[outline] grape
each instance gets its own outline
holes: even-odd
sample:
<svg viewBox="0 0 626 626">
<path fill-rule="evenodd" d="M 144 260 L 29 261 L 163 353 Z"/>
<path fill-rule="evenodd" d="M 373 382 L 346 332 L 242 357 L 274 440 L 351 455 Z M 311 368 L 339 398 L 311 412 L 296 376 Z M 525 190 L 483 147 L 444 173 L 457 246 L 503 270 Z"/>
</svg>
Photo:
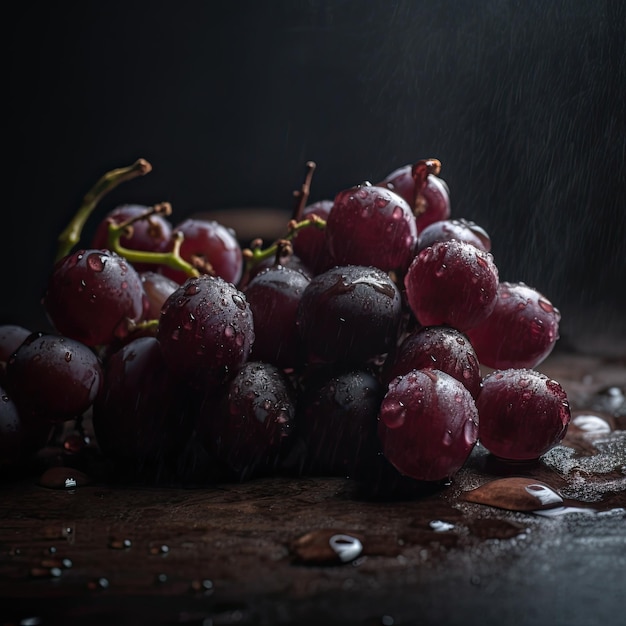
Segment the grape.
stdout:
<svg viewBox="0 0 626 626">
<path fill-rule="evenodd" d="M 93 407 L 93 427 L 100 449 L 108 459 L 124 463 L 137 470 L 163 463 L 181 452 L 190 436 L 193 425 L 191 415 L 184 410 L 185 399 L 191 394 L 172 375 L 166 364 L 159 341 L 153 337 L 140 337 L 129 342 L 108 358 L 105 369 L 103 391 L 96 400 Z"/>
<path fill-rule="evenodd" d="M 380 408 L 378 434 L 381 440 L 384 455 L 397 469 L 400 473 L 420 481 L 437 481 L 452 478 L 465 463 L 477 441 L 478 429 L 478 412 L 473 398 L 464 385 L 450 375 L 435 369 L 414 370 L 391 381 Z"/>
<path fill-rule="evenodd" d="M 140 205 L 120 205 L 108 213 L 104 220 L 99 223 L 93 238 L 90 247 L 94 249 L 109 249 L 109 223 L 120 224 L 128 220 L 135 219 L 130 227 L 132 229 L 129 235 L 123 235 L 120 239 L 120 245 L 133 250 L 155 252 L 163 252 L 167 249 L 172 231 L 172 225 L 164 216 L 156 214 L 149 214 L 151 207 Z M 155 264 L 143 264 L 137 263 L 133 266 L 138 272 L 155 269 Z M 144 215 L 149 215 L 143 219 L 136 219 Z"/>
<path fill-rule="evenodd" d="M 161 309 L 167 298 L 179 287 L 178 283 L 164 275 L 153 271 L 144 271 L 140 273 L 140 278 L 146 295 L 147 305 L 145 316 L 146 319 L 158 319 L 160 314 Z"/>
<path fill-rule="evenodd" d="M 299 304 L 297 319 L 300 339 L 306 360 L 311 363 L 348 363 L 361 364 L 388 352 L 394 345 L 402 315 L 401 298 L 398 288 L 386 273 L 377 267 L 353 266 L 338 266 L 314 277 L 304 291 Z"/>
<path fill-rule="evenodd" d="M 398 195 L 391 191 L 366 183 L 341 191 L 335 197 L 333 207 L 328 216 L 325 231 L 327 245 L 334 263 L 338 265 L 359 265 L 376 267 L 386 271 L 394 271 L 404 274 L 413 258 L 417 241 L 417 231 L 414 217 L 408 204 Z"/>
<path fill-rule="evenodd" d="M 178 376 L 187 380 L 188 384 L 195 388 L 222 384 L 242 366 L 248 358 L 255 336 L 252 312 L 244 294 L 232 284 L 219 277 L 203 275 L 199 277 L 189 279 L 168 297 L 161 310 L 157 335 L 162 346 L 167 366 Z"/>
<path fill-rule="evenodd" d="M 0 385 L 2 385 L 5 379 L 6 365 L 9 358 L 17 349 L 26 338 L 31 334 L 30 330 L 20 325 L 14 324 L 2 324 L 0 327 Z"/>
<path fill-rule="evenodd" d="M 548 299 L 535 289 L 523 283 L 501 282 L 498 287 L 497 297 L 493 311 L 483 322 L 467 331 L 481 363 L 494 369 L 521 368 L 535 368 L 551 353 L 559 336 L 560 312 Z"/>
<path fill-rule="evenodd" d="M 57 422 L 73 419 L 85 413 L 92 405 L 102 386 L 103 375 L 99 358 L 90 348 L 80 342 L 70 338 L 46 333 L 32 333 L 10 358 L 7 364 L 7 386 L 21 414 L 41 416 L 42 421 Z"/>
<path fill-rule="evenodd" d="M 480 443 L 495 456 L 502 459 L 521 461 L 534 461 L 540 457 L 560 442 L 565 435 L 571 418 L 570 406 L 565 392 L 559 383 L 534 370 L 522 368 L 511 368 L 503 370 L 497 370 L 485 376 L 477 404 L 480 417 L 479 430 Z"/>
<path fill-rule="evenodd" d="M 432 246 L 424 249 L 415 257 L 404 279 L 408 303 L 419 323 L 425 326 L 447 325 L 464 332 L 485 320 L 492 311 L 495 305 L 499 280 L 498 271 L 491 254 L 478 249 L 470 243 L 454 240 L 438 242 Z"/>
<path fill-rule="evenodd" d="M 468 338 L 462 332 L 450 327 L 440 326 L 436 327 L 424 327 L 415 329 L 405 336 L 394 354 L 385 365 L 387 382 L 412 370 L 429 368 L 443 371 L 460 381 L 470 392 L 475 399 L 478 395 L 481 387 L 481 374 L 478 360 L 474 349 Z"/>
<path fill-rule="evenodd" d="M 299 360 L 297 318 L 298 307 L 302 294 L 311 280 L 299 271 L 278 265 L 266 269 L 254 277 L 243 290 L 253 314 L 255 333 L 255 341 L 251 351 L 251 359 L 267 362 L 282 368 L 294 368 Z"/>
<path fill-rule="evenodd" d="M 378 412 L 384 393 L 382 385 L 373 374 L 364 370 L 356 369 L 343 372 L 319 374 L 306 384 L 299 401 L 298 421 L 300 436 L 306 448 L 305 471 L 310 473 L 349 476 L 357 467 L 361 456 L 372 458 L 379 447 L 376 433 Z"/>
<path fill-rule="evenodd" d="M 292 430 L 296 408 L 295 390 L 286 375 L 277 367 L 267 363 L 249 361 L 242 366 L 221 395 L 209 392 L 196 420 L 196 428 L 200 437 L 210 454 L 222 462 L 229 474 L 242 481 L 275 470 L 288 451 L 292 437 Z"/>
<path fill-rule="evenodd" d="M 485 230 L 473 222 L 463 219 L 448 219 L 436 221 L 432 223 L 420 231 L 418 238 L 417 252 L 440 241 L 447 241 L 454 239 L 467 242 L 486 252 L 490 252 L 491 248 L 491 239 Z"/>
<path fill-rule="evenodd" d="M 142 319 L 146 305 L 145 295 L 139 274 L 124 258 L 109 250 L 83 249 L 63 257 L 54 265 L 42 302 L 50 322 L 59 333 L 92 347 L 110 344 L 114 339 L 126 337 L 136 323 Z"/>
<path fill-rule="evenodd" d="M 180 247 L 180 256 L 202 273 L 208 273 L 222 278 L 228 282 L 236 284 L 240 281 L 243 271 L 243 255 L 241 247 L 233 231 L 216 221 L 193 218 L 188 218 L 175 226 L 172 237 L 182 234 L 184 238 Z M 181 285 L 189 276 L 182 271 L 163 266 L 161 272 Z M 168 250 L 173 248 L 173 239 L 169 245 Z"/>
<path fill-rule="evenodd" d="M 439 163 L 433 160 L 426 161 L 422 160 L 414 164 L 409 164 L 396 169 L 386 176 L 378 185 L 393 191 L 398 194 L 408 203 L 415 215 L 417 231 L 420 232 L 433 222 L 448 219 L 451 212 L 448 185 L 432 171 L 439 171 L 439 166 L 433 167 L 432 163 Z"/>
<path fill-rule="evenodd" d="M 293 250 L 295 255 L 300 259 L 313 275 L 318 274 L 330 268 L 332 264 L 326 244 L 326 236 L 324 230 L 313 226 L 309 226 L 298 231 L 292 239 Z M 326 221 L 333 206 L 333 200 L 321 200 L 304 207 L 301 217 L 302 220 L 310 219 L 313 214 L 325 221 Z"/>
</svg>

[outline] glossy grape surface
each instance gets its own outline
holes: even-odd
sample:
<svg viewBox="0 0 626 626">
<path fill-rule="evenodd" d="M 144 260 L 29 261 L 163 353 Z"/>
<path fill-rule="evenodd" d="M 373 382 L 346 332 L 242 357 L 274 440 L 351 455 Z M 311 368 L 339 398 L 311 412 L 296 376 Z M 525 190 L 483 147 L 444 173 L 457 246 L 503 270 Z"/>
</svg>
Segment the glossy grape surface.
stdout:
<svg viewBox="0 0 626 626">
<path fill-rule="evenodd" d="M 422 369 L 427 368 L 440 370 L 449 374 L 461 382 L 470 392 L 475 399 L 478 395 L 481 387 L 481 373 L 479 363 L 474 349 L 466 335 L 450 327 L 437 326 L 419 328 L 412 331 L 403 339 L 398 348 L 386 364 L 386 380 L 389 381 L 397 376 L 405 374 L 414 369 Z"/>
<path fill-rule="evenodd" d="M 203 275 L 196 278 L 190 278 L 167 298 L 161 311 L 157 336 L 162 346 L 166 362 L 171 371 L 194 387 L 221 385 L 247 361 L 255 338 L 253 316 L 252 312 L 244 294 L 233 285 L 221 278 Z"/>
<path fill-rule="evenodd" d="M 209 453 L 223 463 L 228 473 L 241 480 L 276 470 L 291 444 L 296 407 L 295 391 L 290 381 L 280 369 L 271 364 L 253 361 L 249 361 L 241 367 L 222 393 L 207 395 L 207 399 L 196 420 L 196 428 Z"/>
<path fill-rule="evenodd" d="M 180 248 L 180 254 L 182 258 L 193 266 L 199 268 L 202 273 L 208 273 L 222 278 L 228 282 L 236 284 L 241 280 L 243 269 L 243 256 L 241 247 L 234 232 L 217 221 L 192 218 L 188 218 L 175 226 L 172 235 L 182 234 L 184 238 Z M 181 271 L 163 266 L 161 272 L 181 285 L 189 276 Z M 167 249 L 171 249 L 171 243 Z"/>
<path fill-rule="evenodd" d="M 420 481 L 437 481 L 452 478 L 465 463 L 477 441 L 478 433 L 478 412 L 473 398 L 464 385 L 450 375 L 435 369 L 413 370 L 391 381 L 380 408 L 378 434 L 381 440 L 384 455 L 400 473 Z"/>
<path fill-rule="evenodd" d="M 305 359 L 312 363 L 353 363 L 362 364 L 390 350 L 395 341 L 402 314 L 400 291 L 387 274 L 378 268 L 362 266 L 338 266 L 314 277 L 302 295 L 299 306 L 297 323 Z"/>
<path fill-rule="evenodd" d="M 571 412 L 565 391 L 558 382 L 535 370 L 511 368 L 504 370 L 497 370 L 487 375 L 483 381 L 483 387 L 477 401 L 477 405 L 480 417 L 479 434 L 480 443 L 495 456 L 506 460 L 529 461 L 537 459 L 559 443 L 565 435 L 571 418 Z"/>
<path fill-rule="evenodd" d="M 486 252 L 490 252 L 491 248 L 491 240 L 486 231 L 475 223 L 464 219 L 448 219 L 444 220 L 440 220 L 430 224 L 421 231 L 418 238 L 417 252 L 434 244 L 441 241 L 447 241 L 455 239 L 469 243 Z"/>
<path fill-rule="evenodd" d="M 535 289 L 523 283 L 501 282 L 498 287 L 497 297 L 493 311 L 482 323 L 468 330 L 468 334 L 480 360 L 484 365 L 496 369 L 519 368 L 533 368 L 540 364 L 552 351 L 559 337 L 560 312 L 548 299 Z"/>
<path fill-rule="evenodd" d="M 116 339 L 127 336 L 133 325 L 142 319 L 146 306 L 145 295 L 139 274 L 132 265 L 116 253 L 106 250 L 84 249 L 69 254 L 56 263 L 49 278 L 42 302 L 50 322 L 59 333 L 92 347 L 109 344 Z"/>
<path fill-rule="evenodd" d="M 451 240 L 436 243 L 432 246 L 424 249 L 415 257 L 404 279 L 408 303 L 417 320 L 424 326 L 447 325 L 464 332 L 485 320 L 494 309 L 499 281 L 498 270 L 491 255 L 466 242 Z"/>
<path fill-rule="evenodd" d="M 298 308 L 303 292 L 311 280 L 299 271 L 278 265 L 268 268 L 256 275 L 243 290 L 253 314 L 255 333 L 255 341 L 251 350 L 251 359 L 267 362 L 283 368 L 293 368 L 300 363 L 300 354 L 298 338 L 297 317 Z"/>
<path fill-rule="evenodd" d="M 51 422 L 59 422 L 75 418 L 87 411 L 92 405 L 102 387 L 103 375 L 100 360 L 92 350 L 85 345 L 71 338 L 44 333 L 32 333 L 20 346 L 7 363 L 7 386 L 18 408 L 21 413 L 40 416 L 44 420 Z"/>
<path fill-rule="evenodd" d="M 335 197 L 333 207 L 328 216 L 326 228 L 326 243 L 334 263 L 338 265 L 363 265 L 376 267 L 386 271 L 395 271 L 404 274 L 414 256 L 417 242 L 417 230 L 414 215 L 405 200 L 393 192 L 367 183 L 341 191 Z"/>
<path fill-rule="evenodd" d="M 298 231 L 292 240 L 293 250 L 296 256 L 300 259 L 313 275 L 320 273 L 330 268 L 332 264 L 326 244 L 325 235 L 325 230 L 313 226 L 309 226 Z M 333 200 L 321 200 L 305 207 L 301 216 L 302 220 L 311 218 L 313 214 L 317 216 L 323 220 L 327 220 L 333 206 Z"/>
</svg>

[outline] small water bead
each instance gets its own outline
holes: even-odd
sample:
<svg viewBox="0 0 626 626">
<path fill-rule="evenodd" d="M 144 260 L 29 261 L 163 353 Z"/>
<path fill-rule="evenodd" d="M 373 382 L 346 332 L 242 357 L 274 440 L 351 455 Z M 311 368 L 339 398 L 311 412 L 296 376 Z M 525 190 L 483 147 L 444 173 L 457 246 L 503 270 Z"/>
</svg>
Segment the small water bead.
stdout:
<svg viewBox="0 0 626 626">
<path fill-rule="evenodd" d="M 87 264 L 90 269 L 95 272 L 99 273 L 103 271 L 105 267 L 106 258 L 102 255 L 95 253 L 90 253 L 87 258 Z"/>
<path fill-rule="evenodd" d="M 125 538 L 127 539 L 113 539 L 108 543 L 109 548 L 119 550 L 129 549 L 132 545 L 132 540 Z"/>
<path fill-rule="evenodd" d="M 454 524 L 440 520 L 432 520 L 429 524 L 430 528 L 436 532 L 445 532 L 453 530 L 456 526 Z"/>
</svg>

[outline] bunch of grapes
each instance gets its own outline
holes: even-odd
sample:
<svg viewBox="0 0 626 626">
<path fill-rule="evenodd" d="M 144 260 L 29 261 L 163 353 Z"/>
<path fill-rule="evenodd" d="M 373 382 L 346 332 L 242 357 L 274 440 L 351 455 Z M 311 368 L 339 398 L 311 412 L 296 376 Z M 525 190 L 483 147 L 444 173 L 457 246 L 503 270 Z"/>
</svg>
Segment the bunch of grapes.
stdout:
<svg viewBox="0 0 626 626">
<path fill-rule="evenodd" d="M 258 239 L 245 249 L 234 231 L 215 221 L 189 218 L 175 225 L 170 204 L 119 206 L 103 218 L 91 243 L 80 243 L 82 228 L 104 194 L 117 185 L 152 170 L 145 160 L 106 174 L 87 195 L 81 208 L 59 239 L 58 256 L 50 272 L 42 303 L 53 330 L 43 332 L 6 324 L 0 328 L 0 462 L 3 467 L 20 463 L 46 446 L 63 425 L 91 420 L 97 451 L 111 472 L 122 469 L 125 476 L 192 477 L 194 481 L 243 480 L 280 473 L 339 475 L 370 483 L 418 487 L 448 484 L 467 461 L 478 441 L 498 459 L 534 462 L 563 439 L 570 420 L 570 408 L 562 386 L 534 369 L 550 354 L 558 338 L 560 312 L 543 294 L 523 283 L 501 281 L 487 232 L 472 221 L 451 217 L 449 190 L 435 158 L 398 168 L 377 184 L 366 182 L 338 191 L 334 198 L 309 203 L 310 184 L 315 165 L 311 162 L 284 237 L 267 245 Z"/>
</svg>

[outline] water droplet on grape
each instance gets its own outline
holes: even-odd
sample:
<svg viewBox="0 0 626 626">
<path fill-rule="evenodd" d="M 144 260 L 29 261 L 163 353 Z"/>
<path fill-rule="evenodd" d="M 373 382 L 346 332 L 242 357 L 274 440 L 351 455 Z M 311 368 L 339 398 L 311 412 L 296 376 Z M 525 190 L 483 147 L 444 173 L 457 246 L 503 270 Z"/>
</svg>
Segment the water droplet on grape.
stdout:
<svg viewBox="0 0 626 626">
<path fill-rule="evenodd" d="M 88 254 L 87 260 L 87 264 L 90 269 L 95 272 L 101 272 L 104 270 L 106 259 L 105 257 L 101 255 L 96 253 Z"/>
<path fill-rule="evenodd" d="M 237 307 L 241 310 L 246 310 L 246 302 L 243 297 L 237 294 L 235 294 L 231 296 L 233 301 Z"/>
<path fill-rule="evenodd" d="M 554 307 L 551 302 L 550 302 L 546 299 L 544 297 L 540 297 L 538 300 L 538 304 L 545 312 L 550 313 L 554 312 Z"/>
</svg>

